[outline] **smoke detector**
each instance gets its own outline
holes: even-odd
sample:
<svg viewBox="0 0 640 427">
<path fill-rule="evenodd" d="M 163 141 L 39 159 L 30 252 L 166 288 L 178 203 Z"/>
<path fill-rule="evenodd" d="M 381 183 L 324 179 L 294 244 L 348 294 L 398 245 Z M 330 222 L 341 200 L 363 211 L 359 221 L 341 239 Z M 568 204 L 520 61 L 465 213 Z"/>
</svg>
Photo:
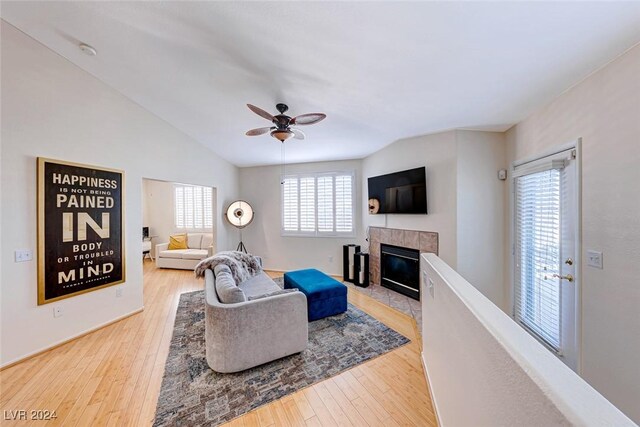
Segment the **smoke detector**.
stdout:
<svg viewBox="0 0 640 427">
<path fill-rule="evenodd" d="M 96 49 L 89 45 L 84 43 L 80 43 L 79 45 L 79 49 L 83 52 L 89 56 L 95 56 L 98 54 L 97 53 Z"/>
</svg>

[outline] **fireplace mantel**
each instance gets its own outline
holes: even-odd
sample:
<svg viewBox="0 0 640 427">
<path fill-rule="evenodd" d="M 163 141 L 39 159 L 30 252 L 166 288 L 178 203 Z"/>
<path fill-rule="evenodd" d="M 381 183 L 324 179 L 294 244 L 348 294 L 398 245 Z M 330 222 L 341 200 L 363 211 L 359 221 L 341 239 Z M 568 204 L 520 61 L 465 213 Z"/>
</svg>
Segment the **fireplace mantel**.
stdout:
<svg viewBox="0 0 640 427">
<path fill-rule="evenodd" d="M 421 252 L 426 252 L 438 254 L 438 233 L 436 232 L 409 230 L 378 227 L 369 227 L 370 276 L 371 284 L 380 285 L 380 245 L 385 244 L 419 250 Z"/>
</svg>

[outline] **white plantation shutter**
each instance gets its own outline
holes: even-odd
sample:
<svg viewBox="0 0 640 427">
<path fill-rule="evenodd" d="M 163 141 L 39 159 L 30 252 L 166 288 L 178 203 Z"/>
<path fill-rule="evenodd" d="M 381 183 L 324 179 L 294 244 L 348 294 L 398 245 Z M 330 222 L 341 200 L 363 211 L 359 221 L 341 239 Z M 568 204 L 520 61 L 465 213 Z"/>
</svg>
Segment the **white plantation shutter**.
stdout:
<svg viewBox="0 0 640 427">
<path fill-rule="evenodd" d="M 185 228 L 184 219 L 184 188 L 176 186 L 175 189 L 175 200 L 174 204 L 175 216 L 175 222 L 176 228 Z"/>
<path fill-rule="evenodd" d="M 290 175 L 283 178 L 282 193 L 282 235 L 290 235 L 323 236 L 352 235 L 354 231 L 354 177 L 354 173 L 322 173 L 313 175 Z"/>
<path fill-rule="evenodd" d="M 288 177 L 284 179 L 282 186 L 283 188 L 282 206 L 283 216 L 283 222 L 282 227 L 283 231 L 291 232 L 295 232 L 299 231 L 298 212 L 298 177 Z"/>
<path fill-rule="evenodd" d="M 300 231 L 305 232 L 313 232 L 315 229 L 315 179 L 312 177 L 305 177 L 299 179 L 299 193 Z"/>
<path fill-rule="evenodd" d="M 560 311 L 561 283 L 553 274 L 560 274 L 560 253 L 561 171 L 562 163 L 552 162 L 543 167 L 515 169 L 515 297 L 514 311 L 515 319 L 533 334 L 542 340 L 558 353 L 560 351 L 561 335 L 561 320 Z"/>
<path fill-rule="evenodd" d="M 334 230 L 334 199 L 333 176 L 322 176 L 317 178 L 318 186 L 318 203 L 317 207 L 318 211 L 318 232 L 323 233 L 332 233 Z"/>
<path fill-rule="evenodd" d="M 338 175 L 335 179 L 335 206 L 336 232 L 353 232 L 353 175 Z"/>
<path fill-rule="evenodd" d="M 193 206 L 194 202 L 193 187 L 187 186 L 189 187 L 184 187 L 184 223 L 186 229 L 194 229 L 194 211 Z"/>
<path fill-rule="evenodd" d="M 204 225 L 203 199 L 203 191 L 202 187 L 193 187 L 193 228 L 198 229 L 202 229 Z"/>
<path fill-rule="evenodd" d="M 192 230 L 209 230 L 213 228 L 213 213 L 212 188 L 208 187 L 185 185 L 175 185 L 174 190 L 174 196 L 175 226 L 177 229 Z"/>
<path fill-rule="evenodd" d="M 204 221 L 204 229 L 213 229 L 213 191 L 211 187 L 203 187 L 203 199 Z"/>
</svg>

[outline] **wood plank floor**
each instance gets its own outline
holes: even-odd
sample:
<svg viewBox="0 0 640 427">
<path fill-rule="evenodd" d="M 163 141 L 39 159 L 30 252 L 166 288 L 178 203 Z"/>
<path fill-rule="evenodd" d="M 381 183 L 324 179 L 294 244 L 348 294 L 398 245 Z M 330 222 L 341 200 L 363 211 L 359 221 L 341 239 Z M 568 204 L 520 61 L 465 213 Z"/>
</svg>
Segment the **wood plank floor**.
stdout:
<svg viewBox="0 0 640 427">
<path fill-rule="evenodd" d="M 101 426 L 148 426 L 152 423 L 163 374 L 180 293 L 201 289 L 204 281 L 195 279 L 191 271 L 157 269 L 148 260 L 144 265 L 144 311 L 6 369 L 0 372 L 0 406 L 2 426 L 22 425 Z M 349 292 L 350 302 L 411 339 L 409 344 L 312 386 L 264 406 L 230 422 L 229 426 L 436 426 L 436 421 L 420 360 L 420 340 L 413 319 L 360 293 Z M 56 411 L 57 419 L 50 421 L 6 421 L 8 411 L 41 410 Z"/>
</svg>

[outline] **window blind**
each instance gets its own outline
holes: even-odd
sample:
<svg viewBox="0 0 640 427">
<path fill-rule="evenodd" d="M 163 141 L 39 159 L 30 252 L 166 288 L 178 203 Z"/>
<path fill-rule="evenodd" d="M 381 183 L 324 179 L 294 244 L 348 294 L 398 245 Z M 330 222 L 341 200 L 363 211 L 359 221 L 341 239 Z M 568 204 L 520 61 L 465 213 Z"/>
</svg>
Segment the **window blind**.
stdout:
<svg viewBox="0 0 640 427">
<path fill-rule="evenodd" d="M 213 213 L 212 188 L 208 187 L 184 185 L 174 185 L 174 202 L 175 226 L 177 229 L 192 230 L 209 230 L 213 228 Z"/>
<path fill-rule="evenodd" d="M 354 201 L 354 173 L 324 173 L 309 175 L 288 175 L 283 179 L 282 192 L 282 235 L 288 235 L 328 236 L 335 235 L 351 235 L 354 231 L 353 217 Z"/>
<path fill-rule="evenodd" d="M 208 229 L 213 229 L 213 189 L 210 187 L 203 187 L 203 210 L 204 214 L 203 219 L 203 228 Z"/>
<path fill-rule="evenodd" d="M 315 229 L 315 181 L 313 177 L 305 177 L 300 179 L 300 191 L 299 195 L 300 217 L 300 230 L 304 232 L 313 232 Z"/>
<path fill-rule="evenodd" d="M 203 199 L 203 187 L 192 187 L 193 191 L 193 229 L 202 229 L 204 225 Z"/>
<path fill-rule="evenodd" d="M 298 178 L 288 177 L 283 180 L 283 193 L 282 202 L 283 222 L 282 229 L 288 231 L 299 231 L 298 193 Z"/>
<path fill-rule="evenodd" d="M 193 224 L 194 222 L 194 208 L 193 206 L 194 202 L 193 187 L 183 187 L 184 197 L 184 206 L 183 213 L 184 211 L 184 216 L 183 220 L 185 228 L 190 229 L 194 228 Z"/>
<path fill-rule="evenodd" d="M 175 212 L 175 226 L 180 229 L 185 228 L 184 215 L 185 217 L 184 208 L 184 187 L 180 187 L 176 186 L 175 189 L 174 212 Z"/>
<path fill-rule="evenodd" d="M 515 179 L 515 293 L 514 315 L 517 321 L 554 350 L 559 353 L 561 340 L 560 291 L 560 281 L 552 275 L 560 273 L 560 249 L 561 175 L 560 164 L 552 164 L 550 169 L 540 171 L 539 167 L 528 172 L 521 170 Z"/>
<path fill-rule="evenodd" d="M 317 207 L 318 213 L 318 232 L 323 233 L 334 232 L 334 176 L 323 176 L 317 178 L 318 184 L 318 203 Z"/>
<path fill-rule="evenodd" d="M 335 195 L 336 223 L 336 232 L 351 232 L 353 229 L 353 195 L 352 176 L 340 175 L 335 177 Z"/>
</svg>

